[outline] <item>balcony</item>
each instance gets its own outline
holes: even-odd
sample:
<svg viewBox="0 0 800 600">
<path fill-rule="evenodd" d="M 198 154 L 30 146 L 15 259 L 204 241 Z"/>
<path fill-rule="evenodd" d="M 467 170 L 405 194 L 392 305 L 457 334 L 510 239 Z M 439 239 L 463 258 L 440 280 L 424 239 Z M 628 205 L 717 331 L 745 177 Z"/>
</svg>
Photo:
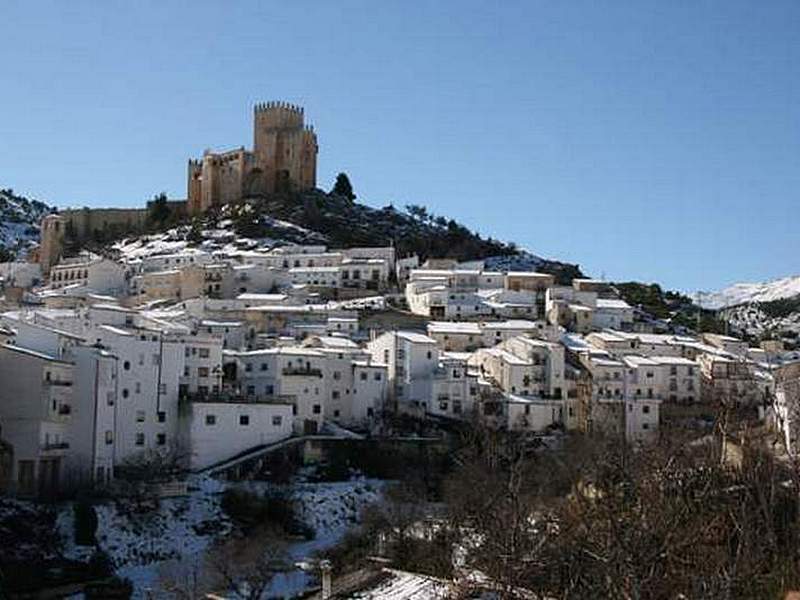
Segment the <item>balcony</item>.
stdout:
<svg viewBox="0 0 800 600">
<path fill-rule="evenodd" d="M 45 386 L 62 387 L 71 387 L 74 383 L 71 381 L 49 380 L 45 380 L 44 384 Z"/>
<path fill-rule="evenodd" d="M 64 441 L 60 442 L 56 442 L 43 444 L 41 448 L 43 452 L 44 451 L 65 450 L 70 448 L 69 443 Z"/>
<path fill-rule="evenodd" d="M 321 369 L 317 368 L 303 367 L 286 367 L 282 369 L 282 374 L 285 376 L 298 376 L 315 377 L 322 378 L 323 374 Z"/>
</svg>

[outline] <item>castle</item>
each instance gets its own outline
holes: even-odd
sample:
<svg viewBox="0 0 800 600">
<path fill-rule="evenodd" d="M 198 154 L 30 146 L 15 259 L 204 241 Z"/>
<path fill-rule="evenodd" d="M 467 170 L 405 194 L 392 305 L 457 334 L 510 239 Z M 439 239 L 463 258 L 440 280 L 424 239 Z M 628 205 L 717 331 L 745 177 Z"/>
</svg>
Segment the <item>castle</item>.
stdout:
<svg viewBox="0 0 800 600">
<path fill-rule="evenodd" d="M 199 214 L 212 207 L 218 206 L 247 197 L 292 190 L 306 190 L 316 187 L 317 138 L 312 126 L 304 124 L 304 108 L 282 102 L 258 103 L 254 109 L 254 137 L 253 150 L 249 151 L 242 147 L 222 153 L 205 152 L 201 160 L 189 160 L 187 194 L 189 214 Z"/>
<path fill-rule="evenodd" d="M 212 207 L 219 206 L 248 197 L 292 190 L 307 190 L 316 187 L 317 138 L 312 126 L 304 124 L 304 108 L 282 102 L 257 103 L 254 108 L 254 140 L 253 151 L 246 151 L 244 147 L 221 153 L 206 151 L 201 160 L 189 160 L 187 200 L 171 200 L 168 204 L 170 211 L 180 217 L 200 214 Z M 41 242 L 37 257 L 45 274 L 61 259 L 68 234 L 78 241 L 85 241 L 93 235 L 107 235 L 142 232 L 146 227 L 152 201 L 144 208 L 116 209 L 70 209 L 46 216 L 41 223 Z"/>
</svg>

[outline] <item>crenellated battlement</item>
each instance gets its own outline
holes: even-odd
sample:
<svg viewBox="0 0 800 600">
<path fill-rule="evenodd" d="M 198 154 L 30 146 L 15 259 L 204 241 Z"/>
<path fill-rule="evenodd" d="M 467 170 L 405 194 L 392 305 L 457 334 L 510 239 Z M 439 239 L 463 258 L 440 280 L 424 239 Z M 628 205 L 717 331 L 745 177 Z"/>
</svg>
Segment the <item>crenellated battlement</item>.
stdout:
<svg viewBox="0 0 800 600">
<path fill-rule="evenodd" d="M 271 102 L 257 103 L 255 104 L 254 109 L 255 113 L 279 110 L 284 110 L 297 113 L 302 116 L 304 112 L 304 108 L 287 102 L 277 101 L 269 101 Z"/>
<path fill-rule="evenodd" d="M 275 101 L 256 104 L 254 114 L 256 131 L 260 130 L 285 129 L 302 129 L 304 126 L 304 108 L 285 102 Z"/>
</svg>

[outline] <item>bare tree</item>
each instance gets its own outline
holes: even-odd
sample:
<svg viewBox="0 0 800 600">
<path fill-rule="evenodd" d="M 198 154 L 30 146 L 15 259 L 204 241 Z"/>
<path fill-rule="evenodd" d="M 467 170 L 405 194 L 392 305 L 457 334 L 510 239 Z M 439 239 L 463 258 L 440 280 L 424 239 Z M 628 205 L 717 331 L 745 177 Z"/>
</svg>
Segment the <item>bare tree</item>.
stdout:
<svg viewBox="0 0 800 600">
<path fill-rule="evenodd" d="M 276 574 L 288 570 L 290 566 L 286 552 L 286 543 L 279 531 L 267 528 L 261 528 L 225 541 L 212 549 L 207 559 L 209 570 L 216 579 L 216 584 L 233 593 L 242 600 L 260 600 L 268 590 Z"/>
</svg>

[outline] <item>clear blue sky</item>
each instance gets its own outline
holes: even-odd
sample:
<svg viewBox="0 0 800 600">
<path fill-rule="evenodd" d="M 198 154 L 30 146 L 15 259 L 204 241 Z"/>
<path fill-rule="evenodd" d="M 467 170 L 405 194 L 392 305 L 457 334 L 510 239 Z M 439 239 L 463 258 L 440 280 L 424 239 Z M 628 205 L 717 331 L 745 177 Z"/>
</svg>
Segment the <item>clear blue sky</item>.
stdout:
<svg viewBox="0 0 800 600">
<path fill-rule="evenodd" d="M 729 283 L 800 273 L 800 234 L 796 217 L 800 185 L 800 1 L 767 1 L 491 2 L 354 2 L 44 2 L 5 0 L 0 6 L 0 184 L 57 205 L 136 206 L 162 189 L 171 197 L 185 197 L 186 160 L 204 151 L 252 144 L 252 103 L 279 98 L 304 105 L 320 136 L 319 186 L 328 189 L 338 171 L 348 172 L 361 201 L 374 205 L 419 203 L 495 237 L 514 241 L 541 255 L 577 262 L 592 276 L 653 281 L 684 290 L 713 289 Z"/>
</svg>

